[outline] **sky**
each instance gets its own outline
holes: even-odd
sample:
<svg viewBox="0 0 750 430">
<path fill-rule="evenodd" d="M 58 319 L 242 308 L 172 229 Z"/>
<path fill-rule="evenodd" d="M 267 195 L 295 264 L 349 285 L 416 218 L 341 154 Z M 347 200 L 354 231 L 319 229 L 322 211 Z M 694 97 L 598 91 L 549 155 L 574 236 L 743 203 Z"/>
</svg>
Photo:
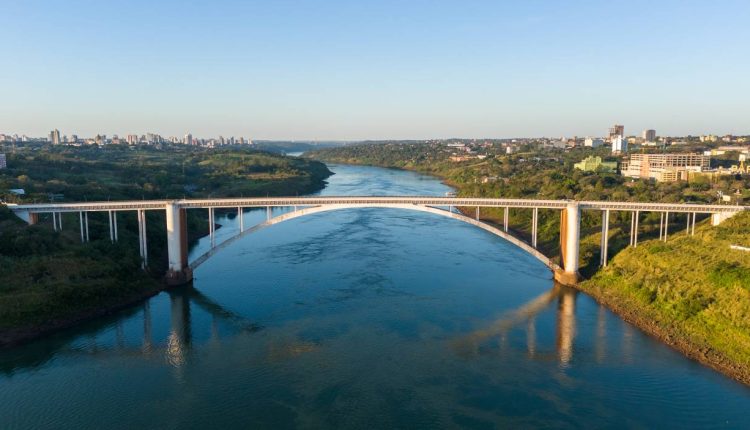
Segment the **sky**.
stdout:
<svg viewBox="0 0 750 430">
<path fill-rule="evenodd" d="M 326 140 L 472 138 L 603 135 L 613 123 L 625 124 L 625 134 L 640 134 L 644 128 L 656 128 L 658 135 L 750 134 L 750 1 L 635 0 L 619 1 L 464 0 L 196 1 L 84 1 L 0 0 L 0 132 L 44 136 L 52 129 L 81 136 L 155 132 L 167 136 L 242 136 L 254 139 Z"/>
</svg>

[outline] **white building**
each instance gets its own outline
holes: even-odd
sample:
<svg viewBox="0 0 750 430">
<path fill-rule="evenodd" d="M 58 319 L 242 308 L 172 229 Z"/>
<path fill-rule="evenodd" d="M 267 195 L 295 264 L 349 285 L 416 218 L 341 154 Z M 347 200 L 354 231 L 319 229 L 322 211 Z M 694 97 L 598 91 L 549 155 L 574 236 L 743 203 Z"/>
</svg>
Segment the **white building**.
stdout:
<svg viewBox="0 0 750 430">
<path fill-rule="evenodd" d="M 616 135 L 612 140 L 612 153 L 615 154 L 626 153 L 628 149 L 628 143 L 626 139 L 621 135 Z"/>
<path fill-rule="evenodd" d="M 586 137 L 584 141 L 584 145 L 585 147 L 589 147 L 596 148 L 601 146 L 605 143 L 603 139 L 596 138 Z"/>
<path fill-rule="evenodd" d="M 189 133 L 185 135 L 184 140 L 184 144 L 188 145 L 192 145 L 193 141 L 193 137 L 191 133 Z"/>
</svg>

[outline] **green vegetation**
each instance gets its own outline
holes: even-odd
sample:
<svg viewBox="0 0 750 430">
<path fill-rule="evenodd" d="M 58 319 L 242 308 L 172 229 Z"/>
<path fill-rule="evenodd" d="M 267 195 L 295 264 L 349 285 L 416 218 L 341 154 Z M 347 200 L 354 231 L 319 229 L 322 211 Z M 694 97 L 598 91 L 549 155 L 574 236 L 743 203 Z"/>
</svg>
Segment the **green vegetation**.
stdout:
<svg viewBox="0 0 750 430">
<path fill-rule="evenodd" d="M 702 226 L 692 238 L 681 233 L 666 242 L 651 241 L 640 244 L 637 248 L 625 249 L 614 258 L 609 266 L 599 271 L 589 280 L 582 283 L 580 288 L 609 306 L 627 314 L 633 314 L 655 334 L 663 338 L 672 337 L 686 341 L 703 354 L 716 366 L 727 367 L 740 379 L 750 382 L 750 252 L 730 249 L 731 244 L 749 245 L 750 241 L 750 213 L 741 213 L 716 227 Z"/>
<path fill-rule="evenodd" d="M 292 195 L 312 192 L 324 187 L 324 181 L 331 173 L 322 163 L 240 148 L 210 150 L 190 147 L 138 148 L 110 145 L 105 147 L 27 146 L 12 151 L 7 147 L 8 169 L 0 170 L 0 197 L 9 202 L 27 203 L 32 202 L 239 196 Z M 3 270 L 0 286 L 0 345 L 30 332 L 134 299 L 158 290 L 166 265 L 165 219 L 163 213 L 148 213 L 149 272 L 142 271 L 138 247 L 136 214 L 124 212 L 118 216 L 119 242 L 112 244 L 109 240 L 108 216 L 104 213 L 91 213 L 89 217 L 90 243 L 81 245 L 77 214 L 63 214 L 63 232 L 54 232 L 48 215 L 41 215 L 37 225 L 27 226 L 5 207 L 0 205 L 0 266 Z M 208 231 L 207 218 L 203 211 L 188 211 L 188 236 L 193 242 Z M 22 187 L 27 195 L 19 197 L 7 190 Z"/>
<path fill-rule="evenodd" d="M 628 248 L 631 214 L 624 212 L 611 212 L 609 242 L 610 265 L 599 270 L 601 218 L 598 213 L 584 212 L 582 218 L 580 252 L 582 275 L 590 278 L 579 287 L 624 317 L 691 356 L 745 382 L 750 384 L 750 253 L 728 248 L 731 243 L 750 247 L 750 214 L 741 214 L 714 228 L 701 221 L 693 238 L 685 234 L 686 215 L 671 214 L 668 242 L 657 241 L 659 214 L 641 214 L 638 248 Z M 448 161 L 451 153 L 445 145 L 392 143 L 388 144 L 343 147 L 310 152 L 306 156 L 331 162 L 359 163 L 415 170 L 441 177 L 456 188 L 459 196 L 484 197 L 717 203 L 717 191 L 728 193 L 740 190 L 747 199 L 750 182 L 747 177 L 727 176 L 710 183 L 705 181 L 664 183 L 627 179 L 612 173 L 583 172 L 573 168 L 572 164 L 591 154 L 606 157 L 605 150 L 578 149 L 567 152 L 529 150 L 508 156 L 488 148 L 486 158 L 459 162 Z M 555 211 L 540 211 L 538 243 L 541 250 L 552 258 L 559 258 L 559 214 Z M 530 241 L 531 210 L 511 210 L 510 224 L 515 235 Z M 502 210 L 482 208 L 481 216 L 486 222 L 502 223 Z"/>
</svg>

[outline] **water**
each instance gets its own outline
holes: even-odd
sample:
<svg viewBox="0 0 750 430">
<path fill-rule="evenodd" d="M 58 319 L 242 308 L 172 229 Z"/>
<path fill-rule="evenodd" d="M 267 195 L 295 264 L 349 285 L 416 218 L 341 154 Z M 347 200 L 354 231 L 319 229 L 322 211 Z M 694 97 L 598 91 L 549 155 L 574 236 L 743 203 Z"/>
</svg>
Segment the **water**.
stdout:
<svg viewBox="0 0 750 430">
<path fill-rule="evenodd" d="M 316 214 L 288 221 L 247 236 L 218 252 L 196 271 L 194 286 L 164 292 L 140 306 L 0 354 L 0 428 L 314 428 L 491 428 L 496 427 L 747 428 L 750 390 L 686 358 L 634 329 L 584 295 L 554 285 L 543 264 L 489 233 L 461 222 L 429 214 L 400 210 L 358 209 Z M 331 166 L 336 173 L 322 195 L 401 194 L 442 195 L 449 189 L 437 180 L 412 173 L 365 167 Z M 237 220 L 230 216 L 219 218 L 218 242 L 236 233 Z M 264 210 L 244 214 L 246 227 L 265 218 Z M 205 238 L 190 252 L 194 259 L 211 245 Z"/>
</svg>

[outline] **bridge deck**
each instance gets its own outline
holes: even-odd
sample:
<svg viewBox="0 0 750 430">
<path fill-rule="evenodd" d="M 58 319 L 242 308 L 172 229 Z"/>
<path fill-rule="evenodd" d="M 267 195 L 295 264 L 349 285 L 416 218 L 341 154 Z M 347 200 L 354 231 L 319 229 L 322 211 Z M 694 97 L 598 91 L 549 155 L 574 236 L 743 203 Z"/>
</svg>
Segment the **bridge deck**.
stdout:
<svg viewBox="0 0 750 430">
<path fill-rule="evenodd" d="M 399 205 L 493 207 L 564 209 L 567 205 L 576 201 L 563 200 L 508 199 L 420 196 L 333 196 L 327 197 L 222 198 L 212 199 L 148 200 L 137 201 L 91 202 L 7 205 L 14 212 L 42 213 L 53 212 L 157 210 L 164 210 L 167 204 L 175 204 L 184 209 L 201 208 L 271 207 L 292 206 L 314 206 L 331 205 L 354 206 L 380 206 Z M 671 203 L 619 202 L 611 201 L 577 201 L 579 208 L 586 210 L 656 211 L 709 213 L 749 211 L 750 206 Z"/>
</svg>

